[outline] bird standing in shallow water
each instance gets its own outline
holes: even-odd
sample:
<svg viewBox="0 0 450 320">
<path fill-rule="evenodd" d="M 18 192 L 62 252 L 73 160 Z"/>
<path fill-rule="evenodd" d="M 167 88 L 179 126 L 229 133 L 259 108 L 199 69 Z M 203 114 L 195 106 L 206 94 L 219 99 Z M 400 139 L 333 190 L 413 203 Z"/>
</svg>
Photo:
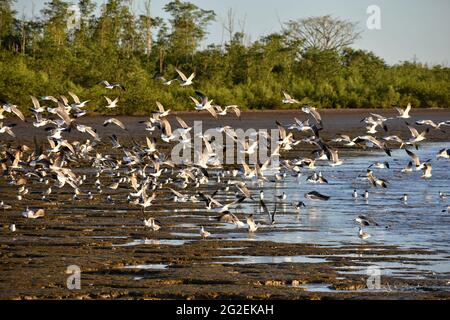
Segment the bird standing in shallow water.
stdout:
<svg viewBox="0 0 450 320">
<path fill-rule="evenodd" d="M 359 238 L 363 239 L 364 240 L 369 238 L 372 236 L 368 233 L 363 231 L 363 230 L 360 226 L 358 234 Z"/>
<path fill-rule="evenodd" d="M 161 222 L 153 218 L 146 219 L 144 219 L 143 222 L 145 226 L 150 228 L 154 231 L 158 231 L 162 226 Z"/>
<path fill-rule="evenodd" d="M 23 213 L 22 211 L 22 216 L 26 218 L 34 219 L 42 217 L 44 217 L 45 213 L 44 209 L 40 209 L 35 212 L 27 207 L 27 208 Z"/>
<path fill-rule="evenodd" d="M 246 220 L 248 227 L 248 231 L 251 233 L 255 233 L 258 228 L 259 227 L 255 224 L 252 213 L 251 215 L 248 216 Z"/>
<path fill-rule="evenodd" d="M 287 196 L 285 192 L 284 192 L 280 195 L 275 196 L 281 201 L 283 201 L 287 199 Z"/>
<path fill-rule="evenodd" d="M 204 239 L 205 239 L 211 235 L 211 233 L 205 230 L 203 226 L 201 226 L 200 233 L 201 237 Z"/>
<path fill-rule="evenodd" d="M 401 198 L 400 200 L 405 204 L 407 203 L 408 199 L 408 195 L 406 194 L 404 194 Z"/>
<path fill-rule="evenodd" d="M 302 207 L 306 207 L 305 203 L 303 201 L 299 201 L 295 206 L 296 212 L 299 213 L 300 213 Z"/>
</svg>

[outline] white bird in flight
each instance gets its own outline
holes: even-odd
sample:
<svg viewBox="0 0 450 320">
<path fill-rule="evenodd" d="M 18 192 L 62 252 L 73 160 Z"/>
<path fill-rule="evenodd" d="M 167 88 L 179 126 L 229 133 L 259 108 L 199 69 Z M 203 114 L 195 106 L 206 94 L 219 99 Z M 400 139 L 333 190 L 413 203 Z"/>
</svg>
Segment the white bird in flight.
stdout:
<svg viewBox="0 0 450 320">
<path fill-rule="evenodd" d="M 188 79 L 185 74 L 179 70 L 180 69 L 175 68 L 176 72 L 178 73 L 182 80 L 182 84 L 181 82 L 180 86 L 188 86 L 193 84 L 192 80 L 193 80 L 195 76 L 195 72 L 190 75 Z"/>
</svg>

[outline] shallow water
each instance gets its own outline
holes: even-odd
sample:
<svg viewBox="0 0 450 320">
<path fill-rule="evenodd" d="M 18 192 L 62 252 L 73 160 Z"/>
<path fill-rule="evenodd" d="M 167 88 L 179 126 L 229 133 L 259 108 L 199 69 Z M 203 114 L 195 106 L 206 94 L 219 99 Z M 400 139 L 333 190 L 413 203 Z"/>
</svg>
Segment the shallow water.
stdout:
<svg viewBox="0 0 450 320">
<path fill-rule="evenodd" d="M 305 171 L 299 181 L 295 178 L 288 175 L 283 182 L 266 182 L 263 187 L 266 202 L 270 210 L 274 208 L 275 195 L 287 193 L 287 199 L 282 202 L 278 201 L 278 211 L 273 226 L 263 225 L 253 234 L 249 234 L 244 230 L 225 223 L 219 231 L 209 226 L 212 238 L 223 238 L 242 241 L 270 241 L 282 243 L 305 243 L 337 247 L 363 244 L 368 248 L 367 255 L 370 255 L 370 245 L 392 245 L 407 249 L 422 249 L 431 252 L 425 256 L 415 258 L 439 261 L 431 263 L 422 262 L 413 264 L 398 262 L 379 262 L 379 267 L 389 275 L 392 268 L 396 268 L 396 275 L 405 275 L 413 270 L 425 273 L 429 272 L 450 273 L 450 214 L 441 212 L 448 204 L 448 199 L 439 199 L 439 191 L 450 193 L 449 175 L 450 163 L 448 159 L 436 159 L 437 151 L 443 148 L 450 148 L 450 143 L 429 143 L 414 151 L 422 160 L 430 159 L 433 166 L 432 177 L 428 179 L 421 179 L 422 170 L 406 173 L 400 173 L 410 159 L 404 150 L 394 150 L 391 157 L 375 150 L 366 152 L 361 157 L 361 151 L 355 152 L 350 151 L 341 156 L 345 161 L 342 166 L 332 168 L 325 162 L 317 164 L 316 172 L 321 171 L 330 184 L 314 184 L 306 182 L 306 178 L 313 170 Z M 381 162 L 388 161 L 391 169 L 373 169 L 375 176 L 389 181 L 387 189 L 371 187 L 367 180 L 363 178 L 369 165 L 377 161 Z M 232 211 L 242 219 L 253 212 L 256 222 L 264 223 L 267 217 L 259 212 L 258 202 L 247 201 Z M 376 219 L 380 226 L 363 228 L 372 235 L 368 240 L 362 240 L 357 236 L 358 226 L 354 220 L 360 213 Z M 262 257 L 240 256 L 241 260 L 227 263 L 284 263 L 284 257 Z M 329 201 L 305 200 L 304 193 L 314 190 L 331 197 Z M 295 210 L 293 203 L 303 201 L 307 204 L 298 215 Z M 199 237 L 198 233 L 184 232 L 172 233 L 182 237 Z M 356 200 L 352 198 L 353 188 L 358 191 L 359 196 Z M 362 197 L 365 189 L 369 190 L 369 197 L 367 201 Z M 400 199 L 406 193 L 409 198 L 407 203 L 403 203 Z M 365 273 L 366 267 L 355 269 L 355 272 Z M 254 195 L 258 194 L 259 187 L 253 185 Z M 291 262 L 296 262 L 294 255 Z"/>
<path fill-rule="evenodd" d="M 152 270 L 163 270 L 168 268 L 168 265 L 166 264 L 147 264 L 143 265 L 131 265 L 123 267 L 125 269 L 135 269 Z"/>
<path fill-rule="evenodd" d="M 132 241 L 122 244 L 113 244 L 113 246 L 118 247 L 129 247 L 141 245 L 166 245 L 179 246 L 184 244 L 189 241 L 182 240 L 168 239 L 136 239 Z"/>
<path fill-rule="evenodd" d="M 313 258 L 305 256 L 221 256 L 216 259 L 221 259 L 220 264 L 247 264 L 268 263 L 322 263 L 327 261 L 322 258 Z M 233 261 L 224 261 L 224 259 L 233 259 Z"/>
</svg>

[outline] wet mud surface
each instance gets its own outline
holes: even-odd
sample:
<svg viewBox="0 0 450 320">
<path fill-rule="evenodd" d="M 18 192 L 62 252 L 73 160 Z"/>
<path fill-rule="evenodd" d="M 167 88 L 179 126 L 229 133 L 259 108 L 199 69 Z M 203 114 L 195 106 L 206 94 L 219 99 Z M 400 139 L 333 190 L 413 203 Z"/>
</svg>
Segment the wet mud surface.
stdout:
<svg viewBox="0 0 450 320">
<path fill-rule="evenodd" d="M 123 202 L 105 203 L 104 198 L 73 200 L 69 188 L 57 189 L 45 204 L 39 199 L 43 189 L 40 185 L 27 196 L 26 203 L 30 208 L 45 208 L 47 214 L 41 219 L 25 219 L 20 216 L 25 204 L 15 200 L 16 190 L 0 179 L 0 198 L 13 207 L 8 210 L 0 210 L 0 299 L 277 299 L 450 299 L 450 270 L 445 268 L 436 273 L 413 268 L 407 273 L 408 266 L 431 264 L 439 249 L 419 247 L 413 248 L 359 241 L 329 245 L 306 242 L 289 243 L 262 240 L 258 233 L 252 236 L 245 229 L 240 229 L 212 220 L 216 213 L 205 211 L 204 206 L 188 203 L 174 203 L 167 200 L 171 194 L 166 190 L 162 190 L 152 206 L 144 213 L 138 208 Z M 204 120 L 204 128 L 227 124 L 237 128 L 275 128 L 275 118 L 284 123 L 292 123 L 294 116 L 305 119 L 301 112 L 284 111 L 280 112 L 243 113 L 241 121 L 230 117 L 220 123 L 203 113 L 178 113 L 190 125 L 194 120 Z M 323 111 L 324 138 L 332 138 L 336 133 L 364 134 L 360 121 L 369 111 Z M 82 123 L 97 127 L 103 141 L 114 132 L 125 141 L 131 138 L 143 142 L 146 133 L 139 122 L 144 117 L 118 117 L 129 128 L 128 132 L 119 132 L 115 129 L 101 126 L 104 117 L 83 118 Z M 379 289 L 368 289 L 367 265 L 388 265 L 391 272 L 382 275 Z M 45 135 L 26 124 L 18 123 L 16 142 L 31 143 L 35 134 L 39 140 Z M 414 110 L 416 119 L 450 120 L 450 110 Z M 81 268 L 81 290 L 68 290 L 66 283 L 69 274 L 65 272 L 71 264 Z M 162 221 L 163 228 L 155 233 L 142 225 L 142 218 L 150 216 Z M 449 141 L 449 133 L 434 131 L 428 136 L 429 141 Z M 398 127 L 392 122 L 389 134 L 408 134 L 406 126 Z M 118 199 L 130 190 L 120 188 L 104 193 Z M 213 234 L 209 239 L 201 239 L 198 229 L 201 224 Z M 12 234 L 8 228 L 11 223 L 16 223 L 17 231 Z M 371 110 L 384 115 L 396 115 L 391 111 Z M 69 137 L 76 140 L 86 136 L 74 133 Z M 441 254 L 447 266 L 450 258 L 446 253 Z M 212 192 L 218 185 L 211 185 L 203 191 Z M 286 228 L 283 232 L 297 232 L 300 226 L 295 229 Z M 269 228 L 262 232 L 268 234 L 273 231 Z M 293 152 L 287 157 L 299 157 Z M 195 190 L 184 190 L 191 195 Z M 402 270 L 399 274 L 391 271 Z"/>
</svg>

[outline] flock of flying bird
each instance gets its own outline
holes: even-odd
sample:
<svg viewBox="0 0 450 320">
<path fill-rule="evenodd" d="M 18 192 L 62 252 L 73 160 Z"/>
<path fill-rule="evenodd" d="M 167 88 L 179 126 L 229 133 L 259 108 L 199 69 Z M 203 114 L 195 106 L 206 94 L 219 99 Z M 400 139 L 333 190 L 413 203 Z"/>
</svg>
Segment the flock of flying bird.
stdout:
<svg viewBox="0 0 450 320">
<path fill-rule="evenodd" d="M 391 118 L 372 113 L 361 121 L 367 125 L 366 134 L 352 138 L 347 135 L 339 135 L 328 142 L 319 136 L 324 127 L 321 116 L 316 108 L 310 107 L 300 109 L 310 117 L 304 122 L 295 117 L 290 125 L 276 122 L 279 131 L 279 136 L 276 148 L 267 161 L 261 164 L 223 167 L 217 155 L 220 147 L 209 135 L 200 134 L 205 147 L 194 161 L 186 160 L 181 164 L 173 162 L 165 152 L 175 143 L 182 143 L 184 148 L 192 147 L 192 141 L 187 135 L 192 129 L 184 120 L 175 115 L 179 127 L 174 131 L 169 121 L 172 112 L 157 101 L 157 109 L 147 120 L 141 122 L 150 136 L 142 146 L 133 139 L 130 146 L 123 145 L 115 134 L 109 136 L 110 144 L 104 143 L 96 129 L 80 123 L 79 118 L 87 114 L 88 100 L 82 102 L 75 93 L 69 92 L 71 100 L 63 95 L 57 98 L 53 96 L 31 97 L 32 104 L 33 126 L 45 130 L 48 144 L 34 140 L 34 150 L 24 144 L 14 145 L 0 141 L 0 163 L 4 178 L 12 186 L 17 187 L 17 200 L 22 203 L 35 185 L 42 185 L 44 190 L 39 199 L 44 202 L 56 201 L 59 195 L 53 189 L 69 188 L 74 201 L 99 199 L 111 203 L 124 200 L 133 206 L 141 207 L 143 214 L 155 203 L 160 191 L 170 192 L 172 201 L 179 203 L 203 203 L 206 209 L 218 213 L 214 220 L 235 225 L 240 228 L 247 228 L 249 233 L 254 233 L 263 225 L 274 225 L 277 211 L 277 203 L 287 200 L 287 194 L 276 195 L 273 211 L 268 208 L 262 188 L 256 197 L 251 190 L 262 186 L 266 181 L 283 181 L 289 174 L 299 180 L 305 170 L 312 171 L 305 181 L 312 184 L 329 183 L 321 172 L 316 173 L 316 161 L 322 161 L 334 167 L 342 165 L 344 161 L 339 158 L 338 151 L 332 144 L 351 147 L 378 148 L 391 157 L 391 147 L 396 144 L 405 151 L 412 159 L 401 172 L 423 171 L 422 178 L 427 179 L 432 176 L 432 166 L 430 160 L 423 161 L 407 147 L 419 148 L 419 143 L 425 140 L 428 132 L 450 126 L 450 121 L 435 123 L 430 120 L 415 121 L 415 125 L 428 127 L 421 133 L 407 121 L 406 123 L 411 135 L 405 139 L 394 135 L 377 138 L 373 135 L 379 130 L 388 131 L 387 124 L 396 119 L 410 119 L 411 104 L 405 110 L 397 108 L 399 116 Z M 191 97 L 195 111 L 206 110 L 216 119 L 230 111 L 239 119 L 242 113 L 237 105 L 219 106 L 200 91 L 195 90 L 196 97 Z M 243 155 L 254 155 L 258 149 L 258 134 L 243 141 L 238 140 L 234 127 L 226 126 L 216 127 L 217 132 L 228 136 L 241 146 Z M 241 221 L 231 210 L 245 201 L 257 201 L 261 212 L 268 218 L 255 223 L 253 214 L 246 216 L 246 222 Z M 269 166 L 273 157 L 294 149 L 298 144 L 311 145 L 314 149 L 310 158 L 282 159 L 279 166 L 275 168 Z M 389 168 L 389 162 L 378 162 L 369 165 L 365 177 L 373 188 L 387 188 L 389 182 L 376 177 L 372 168 Z M 5 101 L 0 101 L 0 120 L 5 119 L 7 114 L 13 114 L 23 121 L 28 121 L 17 106 Z M 379 224 L 367 215 L 360 215 L 354 220 L 360 225 L 358 235 L 362 240 L 371 237 L 361 227 Z M 192 85 L 195 73 L 188 77 L 176 68 L 180 78 L 170 80 L 160 79 L 168 86 L 177 80 L 183 88 Z M 27 207 L 22 213 L 23 218 L 35 219 L 45 217 L 45 210 L 41 208 L 31 209 Z M 156 232 L 164 226 L 159 220 L 150 217 L 142 221 L 144 226 Z M 119 119 L 111 117 L 103 122 L 103 126 L 115 126 L 124 131 L 129 130 Z M 314 190 L 305 194 L 306 199 L 327 201 L 330 197 Z M 15 137 L 14 124 L 6 125 L 0 122 L 0 134 Z M 116 190 L 120 187 L 128 192 L 125 199 L 114 198 L 103 189 Z M 66 138 L 73 130 L 88 135 L 86 141 L 70 141 Z M 122 84 L 103 81 L 97 83 L 110 90 L 126 90 Z M 94 182 L 85 174 L 80 173 L 76 168 L 91 166 L 94 171 Z M 219 193 L 226 195 L 234 191 L 234 200 L 226 203 L 216 200 Z M 118 106 L 119 98 L 111 99 L 105 96 L 106 108 L 113 109 Z M 290 104 L 300 103 L 284 91 L 282 103 Z M 201 187 L 212 183 L 220 187 L 208 195 Z M 436 157 L 450 159 L 450 149 L 441 149 Z M 298 214 L 306 205 L 302 200 L 292 204 Z M 201 225 L 200 236 L 205 238 L 212 235 Z M 12 209 L 12 205 L 0 201 L 0 210 Z M 16 232 L 16 224 L 10 224 L 10 231 Z M 369 192 L 365 189 L 364 198 L 368 200 Z M 445 199 L 447 195 L 440 191 L 440 198 Z M 303 134 L 298 138 L 294 138 L 294 132 Z M 353 198 L 358 198 L 358 192 L 353 190 Z M 407 194 L 400 201 L 407 202 Z M 52 106 L 42 106 L 43 102 Z M 448 206 L 443 212 L 450 211 Z M 182 190 L 196 190 L 188 192 Z"/>
</svg>

